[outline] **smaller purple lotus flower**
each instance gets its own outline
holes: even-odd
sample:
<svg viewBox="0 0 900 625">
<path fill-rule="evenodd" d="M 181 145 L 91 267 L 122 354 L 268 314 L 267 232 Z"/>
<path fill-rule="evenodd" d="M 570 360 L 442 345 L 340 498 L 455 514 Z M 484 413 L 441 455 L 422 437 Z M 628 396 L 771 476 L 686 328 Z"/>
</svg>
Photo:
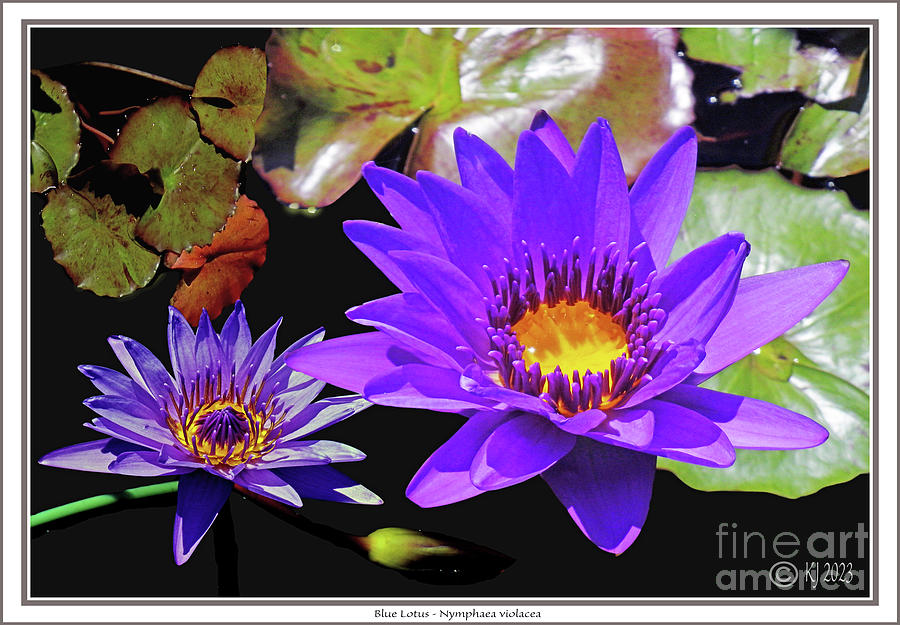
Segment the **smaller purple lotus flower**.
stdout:
<svg viewBox="0 0 900 625">
<path fill-rule="evenodd" d="M 358 395 L 332 397 L 312 403 L 326 383 L 288 368 L 282 356 L 273 358 L 279 320 L 253 344 L 242 304 L 239 300 L 219 335 L 215 332 L 204 309 L 196 335 L 178 310 L 169 307 L 168 342 L 174 378 L 147 348 L 126 336 L 111 336 L 109 342 L 129 376 L 100 366 L 84 365 L 79 368 L 103 394 L 88 399 L 83 403 L 100 416 L 84 425 L 108 437 L 67 447 L 49 453 L 39 460 L 41 464 L 62 468 L 148 477 L 180 475 L 173 541 L 175 562 L 180 565 L 187 561 L 223 506 L 235 484 L 290 506 L 301 507 L 303 498 L 381 505 L 381 498 L 327 464 L 362 460 L 366 455 L 353 447 L 328 440 L 299 440 L 372 405 Z M 323 339 L 324 329 L 320 329 L 295 342 L 288 350 L 294 352 Z"/>
</svg>

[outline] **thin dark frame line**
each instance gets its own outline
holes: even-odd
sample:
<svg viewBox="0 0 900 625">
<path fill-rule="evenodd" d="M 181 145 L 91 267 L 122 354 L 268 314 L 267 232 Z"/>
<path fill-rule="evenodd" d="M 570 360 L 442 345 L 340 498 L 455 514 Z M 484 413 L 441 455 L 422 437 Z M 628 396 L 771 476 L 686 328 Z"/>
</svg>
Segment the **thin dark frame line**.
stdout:
<svg viewBox="0 0 900 625">
<path fill-rule="evenodd" d="M 737 599 L 733 600 L 658 598 L 634 600 L 599 599 L 571 600 L 562 599 L 537 602 L 508 599 L 500 601 L 439 598 L 404 601 L 380 600 L 359 605 L 435 605 L 559 605 L 564 606 L 625 605 L 783 605 L 878 605 L 878 575 L 873 575 L 872 597 L 863 599 L 815 599 L 757 600 Z M 852 24 L 870 26 L 873 50 L 877 50 L 879 20 L 606 20 L 320 20 L 282 21 L 290 25 L 349 24 L 466 24 L 555 25 L 572 24 L 602 25 L 739 24 L 792 25 L 825 24 L 840 26 Z M 28 233 L 32 222 L 28 208 L 29 190 L 23 185 L 23 205 L 26 209 L 23 221 L 22 277 L 23 317 L 22 391 L 23 405 L 23 483 L 22 502 L 23 510 L 27 510 L 29 468 L 27 442 L 29 427 L 27 405 L 30 376 L 28 369 Z M 876 166 L 872 168 L 872 225 L 870 230 L 875 261 L 871 271 L 875 288 L 872 293 L 873 327 L 872 364 L 877 363 L 878 312 L 877 308 L 878 246 L 878 200 L 877 131 L 878 127 L 877 86 L 877 55 L 869 54 L 875 79 L 869 84 L 873 94 L 872 153 Z M 276 24 L 281 21 L 263 20 L 132 20 L 22 20 L 22 62 L 28 61 L 28 29 L 36 25 L 75 25 L 196 26 Z M 347 605 L 348 601 L 366 601 L 367 597 L 328 601 L 295 599 L 283 600 L 224 600 L 220 598 L 201 599 L 178 601 L 153 601 L 153 605 Z M 27 592 L 28 544 L 27 518 L 23 522 L 22 605 L 146 605 L 149 600 L 87 600 L 69 604 L 50 599 L 28 599 Z M 870 489 L 872 513 L 871 525 L 873 570 L 877 570 L 877 472 L 871 469 L 877 466 L 878 396 L 876 391 L 872 396 L 872 456 L 869 470 L 873 474 Z M 23 109 L 22 124 L 27 124 L 28 72 L 26 67 L 22 77 Z M 27 142 L 23 142 L 23 164 L 27 167 L 29 155 Z M 873 367 L 873 390 L 877 391 L 878 367 Z"/>
</svg>

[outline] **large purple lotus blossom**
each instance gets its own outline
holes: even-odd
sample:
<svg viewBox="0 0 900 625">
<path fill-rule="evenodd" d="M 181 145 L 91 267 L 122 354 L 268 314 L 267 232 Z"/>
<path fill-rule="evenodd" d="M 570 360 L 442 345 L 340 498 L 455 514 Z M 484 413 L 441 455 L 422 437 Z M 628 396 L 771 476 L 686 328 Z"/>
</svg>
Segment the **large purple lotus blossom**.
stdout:
<svg viewBox="0 0 900 625">
<path fill-rule="evenodd" d="M 214 330 L 204 309 L 196 335 L 178 310 L 169 308 L 168 342 L 174 378 L 146 347 L 124 336 L 110 336 L 109 343 L 129 376 L 104 367 L 87 365 L 78 367 L 103 394 L 85 400 L 84 404 L 100 416 L 85 426 L 108 436 L 47 453 L 39 462 L 54 467 L 137 476 L 179 476 L 173 543 L 175 562 L 180 565 L 188 560 L 236 484 L 284 504 L 300 507 L 304 498 L 368 504 L 383 503 L 376 495 L 327 464 L 363 460 L 365 454 L 350 446 L 326 440 L 299 439 L 346 418 L 372 404 L 357 395 L 333 397 L 312 403 L 326 383 L 288 368 L 282 356 L 273 358 L 279 320 L 253 344 L 242 304 L 239 300 L 219 335 Z M 321 340 L 324 332 L 320 329 L 295 342 L 289 349 L 296 353 Z"/>
<path fill-rule="evenodd" d="M 810 312 L 838 285 L 849 263 L 837 261 L 741 279 L 742 264 L 750 248 L 742 233 L 729 232 L 666 265 L 689 203 L 696 166 L 696 137 L 690 128 L 681 129 L 655 154 L 629 192 L 611 130 L 602 118 L 590 126 L 576 155 L 555 123 L 542 111 L 519 139 L 514 170 L 487 144 L 459 128 L 454 136 L 461 186 L 424 171 L 413 180 L 369 163 L 362 169 L 366 180 L 401 228 L 363 221 L 346 222 L 344 231 L 402 292 L 350 309 L 347 317 L 378 331 L 338 338 L 286 355 L 290 367 L 362 394 L 374 403 L 461 413 L 469 420 L 428 458 L 409 484 L 407 496 L 422 507 L 445 505 L 542 475 L 587 537 L 604 550 L 619 554 L 634 541 L 647 515 L 657 456 L 714 467 L 729 467 L 735 460 L 734 448 L 797 449 L 820 445 L 828 432 L 809 418 L 765 402 L 700 388 L 697 384 L 785 332 Z"/>
</svg>

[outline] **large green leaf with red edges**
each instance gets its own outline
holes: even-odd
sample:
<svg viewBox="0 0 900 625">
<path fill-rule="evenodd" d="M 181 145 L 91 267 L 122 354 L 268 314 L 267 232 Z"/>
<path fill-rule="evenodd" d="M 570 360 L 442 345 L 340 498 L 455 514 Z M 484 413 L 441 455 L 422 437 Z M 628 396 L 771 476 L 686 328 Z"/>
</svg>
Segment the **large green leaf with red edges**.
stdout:
<svg viewBox="0 0 900 625">
<path fill-rule="evenodd" d="M 870 134 L 871 119 L 869 98 L 867 97 L 860 112 L 826 109 L 814 103 L 802 110 L 796 119 L 781 148 L 780 166 L 814 177 L 841 177 L 869 170 Z"/>
<path fill-rule="evenodd" d="M 262 177 L 267 180 L 281 201 L 306 206 L 318 206 L 332 203 L 360 178 L 360 165 L 373 158 L 384 145 L 440 100 L 453 96 L 457 44 L 449 29 L 435 29 L 432 35 L 417 29 L 387 28 L 339 28 L 331 29 L 274 29 L 265 49 L 269 64 L 268 85 L 263 113 L 258 122 L 253 164 Z"/>
<path fill-rule="evenodd" d="M 247 160 L 254 145 L 254 125 L 262 110 L 266 87 L 266 56 L 261 49 L 236 46 L 218 50 L 206 63 L 197 77 L 192 94 L 191 105 L 196 114 L 202 134 L 223 150 L 238 160 Z"/>
<path fill-rule="evenodd" d="M 575 145 L 597 115 L 609 118 L 618 135 L 626 171 L 632 179 L 675 128 L 693 121 L 690 71 L 674 51 L 678 36 L 670 29 L 534 29 L 506 27 L 483 29 L 430 29 L 428 35 L 417 29 L 282 29 L 274 31 L 266 50 L 270 66 L 265 108 L 258 124 L 253 163 L 261 175 L 269 181 L 281 201 L 302 206 L 319 206 L 331 203 L 359 179 L 361 164 L 373 158 L 388 141 L 422 117 L 407 163 L 407 172 L 426 168 L 450 179 L 458 177 L 452 150 L 452 131 L 461 125 L 476 133 L 511 160 L 519 132 L 528 126 L 537 109 L 547 109 Z"/>
<path fill-rule="evenodd" d="M 721 99 L 726 102 L 763 93 L 795 90 L 820 103 L 836 102 L 855 95 L 863 67 L 865 55 L 855 58 L 843 56 L 833 49 L 810 45 L 802 46 L 792 30 L 778 28 L 684 28 L 681 32 L 689 58 L 731 66 L 742 71 L 739 82 L 735 85 L 738 90 L 725 92 Z"/>
<path fill-rule="evenodd" d="M 42 226 L 54 252 L 54 260 L 63 266 L 70 277 L 77 286 L 103 296 L 120 297 L 146 285 L 155 275 L 160 259 L 158 255 L 140 245 L 135 239 L 136 218 L 128 214 L 123 207 L 115 204 L 109 196 L 97 196 L 87 190 L 77 191 L 67 186 L 49 192 L 46 205 L 42 211 Z"/>
<path fill-rule="evenodd" d="M 236 211 L 228 220 L 223 230 L 215 234 L 209 246 L 197 246 L 181 254 L 170 264 L 170 268 L 182 270 L 184 275 L 171 300 L 172 305 L 180 310 L 191 325 L 197 326 L 203 309 L 206 309 L 211 318 L 217 318 L 224 307 L 235 302 L 252 279 L 256 271 L 265 261 L 269 234 L 268 221 L 263 211 L 251 200 L 243 195 L 237 202 Z"/>
<path fill-rule="evenodd" d="M 673 255 L 673 259 L 727 231 L 743 231 L 752 247 L 742 275 L 749 276 L 838 259 L 849 259 L 850 267 L 845 279 L 824 302 L 787 333 L 703 383 L 705 387 L 764 400 L 809 416 L 830 430 L 827 442 L 813 449 L 785 451 L 738 450 L 737 462 L 730 468 L 717 469 L 660 459 L 659 466 L 671 470 L 690 486 L 704 490 L 761 490 L 795 498 L 852 478 L 868 470 L 869 428 L 868 393 L 869 383 L 869 225 L 866 213 L 854 210 L 843 192 L 805 189 L 792 185 L 775 171 L 753 172 L 727 170 L 698 174 L 693 197 Z"/>
<path fill-rule="evenodd" d="M 32 81 L 39 81 L 40 89 L 32 95 L 32 114 L 34 121 L 34 129 L 31 144 L 31 161 L 32 169 L 30 187 L 32 192 L 43 192 L 65 180 L 78 161 L 80 145 L 80 120 L 68 95 L 66 87 L 41 72 L 32 70 Z"/>
<path fill-rule="evenodd" d="M 130 163 L 162 184 L 162 196 L 157 206 L 146 211 L 137 226 L 137 235 L 159 251 L 169 250 L 179 252 L 194 245 L 205 245 L 211 242 L 213 234 L 222 228 L 235 207 L 240 163 L 217 152 L 215 147 L 202 138 L 186 101 L 174 96 L 161 99 L 139 110 L 130 116 L 110 153 L 111 160 L 120 163 Z"/>
<path fill-rule="evenodd" d="M 693 121 L 690 71 L 676 54 L 677 35 L 669 29 L 631 29 L 492 28 L 470 30 L 463 36 L 459 65 L 461 92 L 458 104 L 434 109 L 424 118 L 406 165 L 408 174 L 424 168 L 454 180 L 458 180 L 451 135 L 456 127 L 466 128 L 495 148 L 508 162 L 512 162 L 519 132 L 528 127 L 536 111 L 543 108 L 552 116 L 576 149 L 586 129 L 598 117 L 605 117 L 612 126 L 626 173 L 632 181 L 649 159 L 676 129 Z"/>
</svg>

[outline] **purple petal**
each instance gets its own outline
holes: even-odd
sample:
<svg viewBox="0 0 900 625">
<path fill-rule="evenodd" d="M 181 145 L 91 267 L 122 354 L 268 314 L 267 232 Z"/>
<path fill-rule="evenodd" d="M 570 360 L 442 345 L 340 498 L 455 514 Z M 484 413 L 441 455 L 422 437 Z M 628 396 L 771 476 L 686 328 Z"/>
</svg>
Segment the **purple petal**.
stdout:
<svg viewBox="0 0 900 625">
<path fill-rule="evenodd" d="M 374 193 L 385 206 L 404 232 L 426 243 L 436 250 L 443 250 L 441 239 L 434 223 L 426 200 L 419 185 L 409 177 L 391 170 L 379 167 L 370 162 L 365 164 L 362 169 L 362 174 Z"/>
<path fill-rule="evenodd" d="M 365 487 L 330 466 L 310 466 L 279 469 L 271 471 L 288 483 L 304 498 L 372 505 L 379 505 L 383 503 L 382 499 Z"/>
<path fill-rule="evenodd" d="M 155 399 L 168 397 L 168 388 L 175 389 L 175 383 L 165 368 L 156 357 L 146 347 L 130 338 L 122 336 L 111 336 L 108 341 L 114 352 L 129 375 L 139 384 Z"/>
<path fill-rule="evenodd" d="M 455 370 L 420 364 L 407 364 L 369 381 L 363 390 L 364 397 L 376 403 L 400 407 L 421 408 L 443 412 L 456 412 L 473 408 L 478 409 L 496 402 L 478 396 L 468 392 L 460 387 L 460 373 Z"/>
<path fill-rule="evenodd" d="M 650 400 L 631 410 L 611 411 L 611 420 L 585 435 L 596 440 L 678 460 L 707 466 L 726 467 L 734 463 L 735 459 L 734 449 L 724 432 L 715 424 L 700 413 L 676 404 L 657 400 Z M 643 423 L 652 423 L 652 437 L 646 444 L 636 444 L 610 432 L 620 422 L 624 422 L 629 419 Z"/>
<path fill-rule="evenodd" d="M 398 250 L 413 251 L 417 250 L 424 251 L 440 257 L 446 256 L 442 247 L 439 252 L 405 231 L 379 223 L 364 221 L 345 221 L 343 227 L 346 235 L 400 291 L 414 291 L 415 287 L 405 275 L 397 266 L 395 260 L 389 256 L 390 252 Z"/>
<path fill-rule="evenodd" d="M 816 308 L 837 286 L 846 274 L 850 264 L 846 261 L 840 260 L 745 278 L 740 281 L 732 306 L 706 344 L 706 358 L 697 368 L 696 373 L 708 377 L 742 358 L 761 346 L 780 336 Z"/>
<path fill-rule="evenodd" d="M 505 267 L 504 259 L 511 257 L 509 225 L 498 218 L 486 200 L 467 189 L 426 171 L 417 173 L 417 179 L 429 202 L 449 260 L 474 282 L 484 296 L 490 296 L 494 293 L 483 266 L 487 265 L 493 274 L 499 275 Z"/>
<path fill-rule="evenodd" d="M 651 293 L 655 291 L 662 295 L 658 306 L 667 312 L 665 322 L 655 338 L 680 343 L 694 339 L 702 344 L 712 335 L 732 304 L 739 280 L 742 266 L 749 252 L 749 246 L 741 233 L 728 233 L 692 251 L 662 271 L 651 285 Z"/>
<path fill-rule="evenodd" d="M 422 359 L 400 343 L 381 332 L 372 332 L 327 340 L 286 354 L 286 363 L 292 368 L 339 387 L 359 393 L 371 379 L 390 372 L 404 364 L 415 362 L 422 362 Z"/>
<path fill-rule="evenodd" d="M 252 395 L 262 383 L 264 378 L 269 371 L 273 361 L 277 332 L 282 321 L 280 317 L 251 347 L 244 361 L 240 366 L 236 375 L 236 379 L 242 387 L 245 380 L 249 379 L 248 387 Z"/>
<path fill-rule="evenodd" d="M 223 363 L 225 369 L 229 369 L 232 362 L 238 368 L 243 363 L 252 344 L 252 338 L 242 302 L 238 299 L 234 305 L 234 310 L 224 324 L 220 337 L 224 358 Z"/>
<path fill-rule="evenodd" d="M 77 369 L 91 380 L 92 384 L 102 393 L 108 395 L 113 395 L 133 400 L 138 402 L 156 413 L 159 408 L 156 400 L 152 397 L 137 383 L 129 377 L 117 371 L 100 366 L 88 365 L 81 365 Z"/>
<path fill-rule="evenodd" d="M 542 475 L 580 529 L 592 542 L 605 551 L 620 554 L 632 544 L 639 534 L 648 513 L 656 462 L 655 456 L 594 442 L 580 438 L 572 451 Z"/>
<path fill-rule="evenodd" d="M 123 475 L 147 477 L 165 476 L 183 474 L 194 470 L 194 467 L 183 467 L 167 466 L 159 461 L 159 452 L 152 450 L 136 450 L 124 452 L 118 455 L 114 461 L 110 463 L 108 468 L 109 472 Z"/>
<path fill-rule="evenodd" d="M 173 548 L 176 564 L 180 565 L 186 562 L 212 524 L 228 497 L 232 489 L 232 483 L 203 471 L 193 471 L 182 476 L 179 481 L 173 539 Z"/>
<path fill-rule="evenodd" d="M 697 165 L 697 135 L 691 127 L 684 127 L 675 133 L 650 160 L 638 177 L 630 192 L 630 203 L 640 229 L 649 245 L 656 267 L 661 268 L 665 267 L 689 204 Z"/>
<path fill-rule="evenodd" d="M 194 352 L 196 367 L 201 380 L 210 374 L 215 375 L 220 369 L 221 365 L 224 361 L 224 354 L 219 336 L 213 328 L 207 311 L 203 308 L 198 324 Z M 195 379 L 197 373 L 185 371 L 184 373 L 191 379 Z M 230 367 L 228 367 L 228 374 L 230 377 Z"/>
<path fill-rule="evenodd" d="M 170 305 L 167 329 L 167 342 L 173 371 L 179 382 L 185 378 L 193 378 L 197 368 L 194 356 L 195 346 L 195 333 L 180 311 Z"/>
<path fill-rule="evenodd" d="M 621 408 L 629 408 L 638 406 L 643 402 L 662 393 L 685 380 L 695 369 L 705 356 L 704 350 L 695 342 L 675 346 L 670 349 L 652 369 L 654 377 L 651 381 L 638 388 L 621 406 Z"/>
<path fill-rule="evenodd" d="M 144 448 L 155 449 L 159 448 L 163 445 L 159 440 L 155 440 L 141 435 L 130 429 L 103 417 L 98 417 L 93 419 L 90 423 L 83 423 L 84 426 L 101 434 L 138 445 Z"/>
<path fill-rule="evenodd" d="M 556 255 L 560 260 L 564 249 L 571 251 L 574 237 L 579 235 L 588 252 L 593 243 L 590 239 L 595 227 L 593 205 L 582 206 L 577 203 L 578 197 L 568 172 L 547 147 L 532 131 L 524 131 L 520 136 L 516 154 L 515 177 L 515 204 L 513 216 L 513 242 L 526 241 L 531 255 L 539 266 L 541 257 L 541 243 L 545 244 L 548 255 Z"/>
<path fill-rule="evenodd" d="M 768 450 L 787 449 L 803 449 L 817 446 L 828 438 L 828 431 L 812 419 L 768 402 L 741 396 L 729 394 L 685 384 L 681 384 L 661 395 L 658 399 L 686 407 L 699 413 L 711 420 L 726 434 L 734 447 L 739 448 Z"/>
<path fill-rule="evenodd" d="M 572 174 L 575 164 L 575 155 L 567 139 L 557 125 L 545 111 L 542 110 L 537 113 L 532 122 L 530 129 L 544 144 L 569 173 Z"/>
<path fill-rule="evenodd" d="M 503 225 L 503 232 L 511 232 L 513 184 L 513 170 L 505 160 L 492 148 L 477 136 L 469 134 L 463 128 L 457 128 L 453 136 L 457 164 L 462 185 L 484 199 L 493 209 L 495 215 Z"/>
<path fill-rule="evenodd" d="M 470 473 L 472 484 L 483 490 L 494 490 L 522 482 L 543 472 L 571 451 L 576 441 L 576 436 L 564 432 L 543 418 L 532 414 L 520 413 L 496 428 L 487 438 L 474 457 Z"/>
<path fill-rule="evenodd" d="M 654 425 L 654 415 L 652 411 L 644 408 L 637 408 L 628 410 L 613 410 L 608 412 L 608 419 L 600 424 L 591 431 L 585 432 L 586 436 L 600 441 L 623 446 L 634 449 L 642 449 L 648 446 L 653 439 Z"/>
<path fill-rule="evenodd" d="M 110 421 L 144 438 L 161 443 L 171 442 L 172 438 L 171 431 L 164 425 L 165 419 L 159 412 L 155 413 L 144 405 L 122 397 L 108 395 L 89 397 L 83 402 L 88 408 Z"/>
<path fill-rule="evenodd" d="M 294 342 L 275 359 L 271 367 L 272 372 L 278 371 L 286 365 L 285 357 L 289 353 L 307 345 L 311 345 L 322 341 L 325 335 L 325 329 L 321 327 L 316 330 L 308 334 Z M 286 387 L 287 388 L 308 382 L 311 378 L 299 372 L 295 372 L 291 374 Z"/>
<path fill-rule="evenodd" d="M 419 293 L 400 293 L 369 302 L 348 310 L 346 314 L 348 318 L 359 324 L 376 328 L 419 351 L 427 352 L 439 361 L 443 361 L 449 366 L 461 369 L 461 364 L 467 360 L 467 355 L 456 348 L 465 344 L 464 339 L 448 321 Z"/>
<path fill-rule="evenodd" d="M 298 441 L 282 442 L 274 449 L 263 456 L 260 460 L 255 463 L 255 467 L 268 469 L 320 465 L 336 462 L 353 462 L 365 459 L 365 454 L 354 447 L 333 441 L 324 440 Z"/>
<path fill-rule="evenodd" d="M 483 297 L 474 282 L 458 268 L 448 262 L 438 258 L 417 252 L 396 251 L 389 253 L 398 266 L 421 294 L 439 311 L 460 334 L 469 346 L 478 354 L 485 358 L 490 348 L 489 340 L 483 322 L 477 320 L 486 316 Z"/>
<path fill-rule="evenodd" d="M 346 395 L 348 396 L 329 397 L 311 404 L 294 416 L 286 418 L 281 427 L 282 432 L 280 439 L 284 441 L 289 441 L 315 432 L 349 417 L 372 405 L 372 403 L 358 395 Z"/>
<path fill-rule="evenodd" d="M 606 413 L 598 409 L 593 409 L 580 412 L 570 417 L 567 417 L 558 413 L 554 413 L 549 416 L 554 425 L 565 432 L 578 435 L 583 434 L 595 428 L 607 418 Z"/>
<path fill-rule="evenodd" d="M 470 478 L 470 470 L 475 456 L 489 435 L 499 426 L 519 413 L 487 410 L 475 413 L 464 425 L 429 457 L 414 476 L 406 490 L 407 497 L 422 508 L 429 508 L 454 503 L 477 495 L 484 491 L 474 486 Z"/>
<path fill-rule="evenodd" d="M 43 465 L 61 468 L 95 472 L 110 473 L 109 466 L 121 454 L 137 451 L 148 451 L 145 447 L 112 438 L 106 438 L 98 440 L 81 443 L 55 450 L 41 457 L 38 462 Z"/>
<path fill-rule="evenodd" d="M 301 497 L 293 485 L 269 469 L 265 468 L 248 468 L 235 477 L 235 483 L 246 488 L 251 491 L 284 504 L 300 508 L 302 504 Z"/>
<path fill-rule="evenodd" d="M 592 236 L 585 237 L 601 250 L 611 242 L 615 241 L 623 244 L 627 242 L 630 222 L 630 210 L 627 183 L 621 160 L 607 120 L 599 119 L 589 127 L 579 148 L 573 172 L 574 187 L 580 196 L 578 202 L 593 218 Z"/>
</svg>

